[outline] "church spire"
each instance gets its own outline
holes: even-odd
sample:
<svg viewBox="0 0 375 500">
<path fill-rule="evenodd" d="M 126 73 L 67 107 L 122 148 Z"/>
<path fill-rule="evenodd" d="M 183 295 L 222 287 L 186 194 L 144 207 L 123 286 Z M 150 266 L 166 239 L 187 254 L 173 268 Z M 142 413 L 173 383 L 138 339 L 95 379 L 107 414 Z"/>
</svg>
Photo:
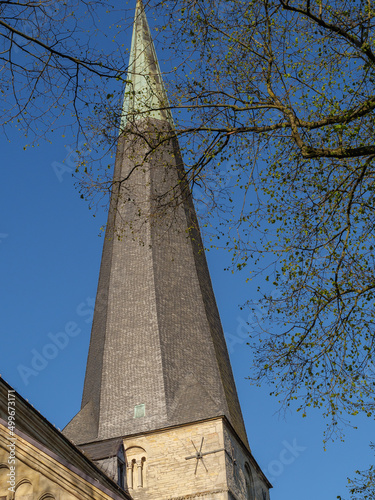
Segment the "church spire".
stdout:
<svg viewBox="0 0 375 500">
<path fill-rule="evenodd" d="M 219 315 L 216 304 L 191 196 L 186 185 L 181 155 L 176 135 L 168 133 L 173 125 L 170 112 L 164 109 L 168 103 L 159 67 L 142 3 L 138 0 L 136 9 L 128 81 L 124 103 L 123 128 L 119 138 L 114 177 L 118 190 L 113 192 L 103 251 L 81 409 L 65 429 L 65 434 L 78 444 L 103 441 L 118 437 L 146 433 L 224 417 L 245 447 L 249 451 L 246 434 Z M 174 206 L 168 211 L 163 202 L 173 192 Z M 125 222 L 131 227 L 121 239 L 116 236 Z M 155 137 L 165 136 L 166 131 L 170 137 L 155 146 Z M 162 219 L 153 217 L 160 207 L 164 206 Z"/>
<path fill-rule="evenodd" d="M 65 428 L 64 433 L 84 450 L 86 454 L 130 492 L 133 500 L 160 500 L 204 498 L 215 500 L 234 498 L 240 500 L 269 499 L 269 483 L 250 452 L 220 319 L 214 296 L 197 221 L 170 112 L 160 71 L 142 3 L 137 1 L 128 81 L 114 171 L 114 181 L 100 271 L 83 393 L 81 409 Z"/>
<path fill-rule="evenodd" d="M 122 130 L 126 127 L 127 123 L 147 117 L 162 120 L 167 120 L 173 129 L 173 121 L 169 106 L 168 98 L 165 89 L 159 65 L 145 12 L 143 5 L 142 0 L 137 0 L 133 29 L 131 48 L 128 70 L 127 81 L 124 97 L 120 129 Z"/>
</svg>

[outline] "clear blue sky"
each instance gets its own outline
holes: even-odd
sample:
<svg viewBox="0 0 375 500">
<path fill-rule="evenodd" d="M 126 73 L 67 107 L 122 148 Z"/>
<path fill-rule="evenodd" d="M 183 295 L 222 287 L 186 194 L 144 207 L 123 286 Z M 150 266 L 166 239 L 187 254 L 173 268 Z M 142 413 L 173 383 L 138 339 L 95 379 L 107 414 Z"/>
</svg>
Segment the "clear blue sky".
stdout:
<svg viewBox="0 0 375 500">
<path fill-rule="evenodd" d="M 63 428 L 79 409 L 90 333 L 92 309 L 96 290 L 103 240 L 98 235 L 107 215 L 100 210 L 95 218 L 85 202 L 81 200 L 68 171 L 58 177 L 52 165 L 64 162 L 69 167 L 69 147 L 74 148 L 73 139 L 52 136 L 52 144 L 44 143 L 38 147 L 23 149 L 26 139 L 13 130 L 8 138 L 1 136 L 0 227 L 1 318 L 2 348 L 0 354 L 0 374 L 58 428 Z M 373 436 L 373 422 L 360 417 L 356 420 L 359 430 L 347 429 L 345 442 L 328 443 L 327 452 L 323 450 L 324 421 L 318 411 L 312 411 L 304 418 L 297 414 L 278 415 L 279 406 L 276 399 L 269 395 L 269 387 L 255 388 L 246 379 L 251 361 L 251 352 L 246 345 L 245 328 L 248 314 L 237 306 L 249 298 L 258 299 L 254 285 L 245 283 L 245 275 L 235 275 L 222 271 L 228 262 L 228 254 L 210 250 L 208 259 L 217 300 L 225 332 L 229 341 L 231 359 L 251 447 L 256 459 L 273 484 L 272 500 L 332 500 L 339 494 L 346 496 L 347 476 L 353 476 L 355 469 L 366 469 L 374 458 L 368 445 Z M 46 347 L 57 333 L 71 327 L 73 322 L 77 333 L 64 348 L 52 350 Z M 32 367 L 32 359 L 47 352 L 51 359 L 39 360 L 38 370 Z"/>
<path fill-rule="evenodd" d="M 64 139 L 55 136 L 52 144 L 46 144 L 24 151 L 22 137 L 15 135 L 10 143 L 1 138 L 2 161 L 0 190 L 1 218 L 0 230 L 1 314 L 2 349 L 0 355 L 1 375 L 57 427 L 62 428 L 79 409 L 90 333 L 92 304 L 95 296 L 103 239 L 98 236 L 106 215 L 101 211 L 94 219 L 85 202 L 80 199 L 69 172 L 63 174 L 61 183 L 51 166 L 55 161 L 62 162 L 67 154 Z M 303 499 L 308 500 L 328 500 L 345 493 L 346 477 L 352 475 L 356 468 L 366 468 L 372 459 L 368 444 L 374 434 L 371 420 L 358 419 L 359 431 L 348 430 L 346 441 L 328 444 L 328 450 L 323 452 L 322 437 L 324 424 L 318 412 L 309 414 L 304 420 L 297 414 L 290 413 L 283 418 L 275 414 L 278 409 L 277 400 L 268 395 L 270 389 L 251 387 L 246 379 L 251 355 L 244 336 L 247 313 L 239 310 L 238 305 L 251 296 L 257 299 L 251 284 L 244 284 L 245 275 L 235 275 L 223 271 L 229 256 L 210 250 L 208 258 L 215 291 L 224 328 L 229 340 L 230 353 L 251 447 L 258 462 L 274 483 L 273 500 Z M 47 352 L 52 358 L 47 363 L 39 362 L 37 374 L 24 375 L 25 383 L 20 374 L 21 366 L 32 369 L 32 362 L 35 352 L 42 354 L 44 347 L 52 342 L 50 337 L 65 329 L 69 322 L 74 322 L 81 331 L 62 349 Z M 294 446 L 295 455 L 283 451 Z"/>
</svg>

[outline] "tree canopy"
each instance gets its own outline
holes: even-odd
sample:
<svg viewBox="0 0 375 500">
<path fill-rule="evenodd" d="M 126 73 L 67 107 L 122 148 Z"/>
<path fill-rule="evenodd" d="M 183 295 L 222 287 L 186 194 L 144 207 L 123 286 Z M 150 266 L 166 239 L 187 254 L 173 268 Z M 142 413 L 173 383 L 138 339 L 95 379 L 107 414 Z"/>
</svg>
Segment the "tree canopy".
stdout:
<svg viewBox="0 0 375 500">
<path fill-rule="evenodd" d="M 0 57 L 2 65 L 0 76 L 2 113 L 1 124 L 5 134 L 9 126 L 17 125 L 27 136 L 29 141 L 47 136 L 56 129 L 71 126 L 75 136 L 88 131 L 88 118 L 95 113 L 95 109 L 101 109 L 104 101 L 108 107 L 111 96 L 106 97 L 105 89 L 110 81 L 125 81 L 128 55 L 123 43 L 117 40 L 117 35 L 125 29 L 124 24 L 113 25 L 112 33 L 110 24 L 117 19 L 116 2 L 107 2 L 102 0 L 66 1 L 44 0 L 0 1 Z M 107 24 L 104 29 L 100 24 L 104 18 Z M 105 43 L 111 35 L 111 45 Z M 123 21 L 131 25 L 131 20 L 128 18 Z M 65 121 L 61 119 L 65 114 Z"/>
<path fill-rule="evenodd" d="M 190 183 L 200 183 L 217 196 L 210 180 L 214 176 L 220 192 L 220 181 L 225 184 L 229 163 L 233 180 L 226 207 L 236 200 L 229 215 L 221 214 L 220 236 L 228 236 L 227 246 L 232 250 L 235 266 L 239 269 L 246 267 L 252 273 L 268 268 L 265 278 L 278 290 L 277 294 L 264 294 L 263 303 L 273 325 L 269 331 L 261 326 L 252 339 L 254 362 L 252 378 L 259 382 L 267 381 L 275 386 L 274 391 L 287 406 L 295 399 L 304 416 L 309 406 L 322 408 L 334 428 L 341 419 L 362 412 L 369 416 L 373 415 L 375 374 L 373 367 L 374 346 L 374 153 L 375 9 L 372 1 L 239 0 L 235 1 L 174 1 L 161 3 L 171 14 L 169 27 L 174 31 L 171 43 L 177 52 L 188 54 L 171 81 L 174 108 L 185 109 L 178 131 L 189 159 Z M 240 202 L 236 190 L 245 192 Z"/>
<path fill-rule="evenodd" d="M 334 431 L 340 421 L 360 413 L 373 417 L 375 377 L 374 293 L 375 157 L 374 127 L 375 115 L 375 2 L 368 0 L 159 0 L 145 3 L 147 9 L 159 16 L 158 37 L 168 49 L 166 57 L 174 61 L 167 76 L 168 92 L 185 161 L 188 180 L 193 190 L 200 188 L 210 212 L 217 210 L 220 218 L 216 234 L 232 253 L 233 267 L 253 275 L 261 272 L 277 293 L 263 292 L 263 306 L 271 327 L 261 323 L 252 338 L 254 364 L 251 376 L 257 383 L 268 382 L 285 406 L 295 402 L 304 415 L 309 407 L 322 408 Z M 107 36 L 98 26 L 100 14 L 117 2 L 87 1 L 44 1 L 0 2 L 1 18 L 0 22 L 2 71 L 3 128 L 16 120 L 28 133 L 38 136 L 59 125 L 59 116 L 68 109 L 72 125 L 85 133 L 94 129 L 109 148 L 113 147 L 118 132 L 120 100 L 126 75 L 127 55 L 116 34 L 132 23 L 132 14 L 117 26 L 111 53 L 102 49 L 101 38 Z M 86 194 L 109 188 L 111 182 L 101 171 L 99 181 L 85 175 L 89 167 L 87 159 L 77 166 Z"/>
<path fill-rule="evenodd" d="M 375 470 L 374 466 L 370 466 L 369 469 L 362 471 L 356 471 L 357 476 L 353 479 L 348 479 L 349 484 L 348 486 L 351 496 L 352 500 L 370 500 L 374 498 L 375 492 Z M 373 443 L 369 446 L 373 449 L 375 447 Z M 339 496 L 337 496 L 339 500 L 343 499 Z"/>
</svg>

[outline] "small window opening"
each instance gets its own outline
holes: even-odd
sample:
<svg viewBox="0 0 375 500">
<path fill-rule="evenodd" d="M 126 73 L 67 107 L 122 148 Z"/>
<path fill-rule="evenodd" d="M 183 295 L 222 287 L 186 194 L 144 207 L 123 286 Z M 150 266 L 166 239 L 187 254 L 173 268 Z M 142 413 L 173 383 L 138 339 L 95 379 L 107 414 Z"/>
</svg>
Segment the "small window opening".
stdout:
<svg viewBox="0 0 375 500">
<path fill-rule="evenodd" d="M 118 481 L 117 481 L 120 488 L 124 489 L 125 483 L 124 479 L 125 475 L 125 464 L 120 460 L 118 460 Z"/>
</svg>

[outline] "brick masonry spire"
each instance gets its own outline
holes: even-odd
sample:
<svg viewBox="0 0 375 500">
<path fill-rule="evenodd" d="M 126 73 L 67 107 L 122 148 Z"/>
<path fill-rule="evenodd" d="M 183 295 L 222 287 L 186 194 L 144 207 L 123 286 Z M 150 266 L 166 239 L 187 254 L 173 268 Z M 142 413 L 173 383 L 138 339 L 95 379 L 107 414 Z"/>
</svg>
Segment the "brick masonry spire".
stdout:
<svg viewBox="0 0 375 500">
<path fill-rule="evenodd" d="M 185 180 L 183 165 L 170 111 L 162 108 L 167 106 L 168 102 L 142 3 L 138 0 L 136 9 L 128 81 L 114 173 L 114 184 L 103 251 L 81 409 L 63 431 L 78 445 L 178 426 L 223 416 L 227 419 L 247 450 L 247 438 L 218 311 L 216 304 L 191 196 Z"/>
</svg>

